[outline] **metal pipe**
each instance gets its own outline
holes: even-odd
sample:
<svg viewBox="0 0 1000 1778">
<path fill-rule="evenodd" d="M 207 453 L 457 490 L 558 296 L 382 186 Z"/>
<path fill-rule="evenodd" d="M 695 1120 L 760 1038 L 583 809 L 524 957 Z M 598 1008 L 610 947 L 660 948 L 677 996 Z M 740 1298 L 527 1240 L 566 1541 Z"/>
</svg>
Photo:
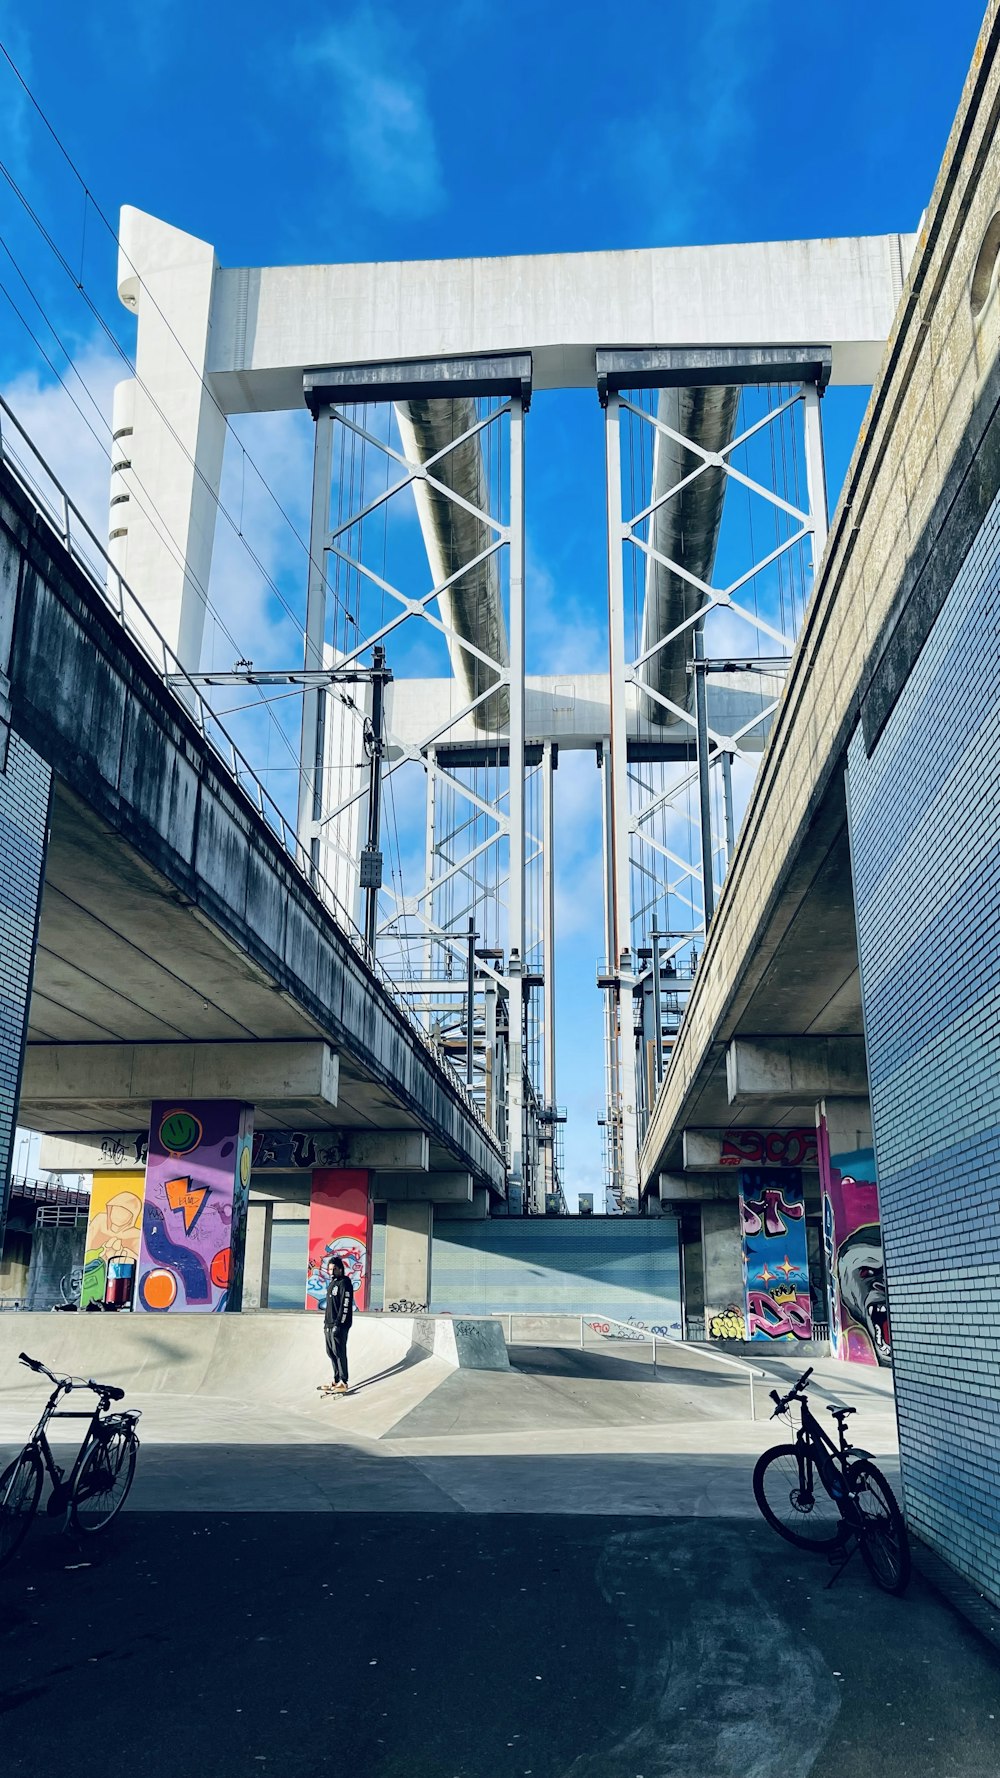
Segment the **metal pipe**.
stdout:
<svg viewBox="0 0 1000 1778">
<path fill-rule="evenodd" d="M 466 1083 L 471 1087 L 474 1083 L 474 1019 L 475 997 L 475 944 L 477 936 L 474 917 L 470 917 L 468 923 L 468 948 L 466 1002 Z"/>
<path fill-rule="evenodd" d="M 697 629 L 694 636 L 694 667 L 697 735 L 697 755 L 700 797 L 700 828 L 703 882 L 704 923 L 706 934 L 714 909 L 714 874 L 709 765 L 709 742 L 707 712 L 707 685 L 704 664 L 704 638 L 702 629 Z"/>
<path fill-rule="evenodd" d="M 497 682 L 510 657 L 500 589 L 499 551 L 457 577 L 438 602 L 443 618 L 462 636 L 499 663 L 494 669 L 448 637 L 452 669 L 461 686 L 464 701 L 471 701 Z M 497 541 L 494 529 L 422 478 L 413 483 L 417 511 L 434 582 L 438 585 Z M 408 459 L 422 464 L 477 424 L 476 400 L 468 396 L 451 399 L 398 401 L 395 409 L 404 452 Z M 481 441 L 481 432 L 450 449 L 433 464 L 430 475 L 480 511 L 489 511 L 490 494 Z M 471 713 L 474 726 L 481 731 L 498 731 L 509 719 L 509 692 L 504 685 Z"/>
<path fill-rule="evenodd" d="M 650 519 L 649 543 L 660 555 L 677 562 L 703 582 L 711 585 L 728 477 L 720 464 L 703 467 L 685 487 L 658 506 Z M 670 387 L 660 391 L 657 420 L 709 452 L 721 453 L 734 436 L 740 393 L 738 386 Z M 706 602 L 699 589 L 651 556 L 647 557 L 642 643 L 643 653 L 689 620 Z M 691 708 L 691 688 L 686 669 L 688 649 L 686 628 L 644 664 L 644 681 L 682 710 Z M 657 428 L 653 455 L 652 500 L 658 499 L 698 470 L 703 461 L 697 452 Z M 640 699 L 643 718 L 659 726 L 674 720 L 665 707 L 648 697 Z"/>
</svg>

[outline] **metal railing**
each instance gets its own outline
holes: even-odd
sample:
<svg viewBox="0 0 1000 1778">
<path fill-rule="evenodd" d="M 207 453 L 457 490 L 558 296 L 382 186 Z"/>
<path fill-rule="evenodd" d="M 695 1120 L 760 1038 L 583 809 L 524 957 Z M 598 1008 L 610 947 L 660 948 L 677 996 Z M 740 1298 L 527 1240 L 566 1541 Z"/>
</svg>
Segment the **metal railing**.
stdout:
<svg viewBox="0 0 1000 1778">
<path fill-rule="evenodd" d="M 162 682 L 165 692 L 193 723 L 223 769 L 256 810 L 307 885 L 314 890 L 365 966 L 374 974 L 431 1059 L 441 1061 L 392 978 L 367 947 L 363 934 L 275 801 L 155 625 L 142 604 L 5 400 L 0 396 L 0 459 L 49 525 Z M 448 1064 L 451 1081 L 473 1119 L 496 1142 L 496 1138 L 460 1074 Z M 9 435 L 11 427 L 53 490 L 48 494 L 12 446 Z M 184 697 L 178 696 L 176 685 L 183 686 Z"/>
<path fill-rule="evenodd" d="M 505 1326 L 505 1338 L 508 1346 L 514 1344 L 514 1325 L 517 1320 L 531 1324 L 531 1330 L 525 1343 L 542 1344 L 537 1332 L 539 1323 L 565 1323 L 566 1339 L 546 1342 L 553 1344 L 576 1344 L 568 1338 L 570 1328 L 577 1329 L 580 1350 L 586 1350 L 588 1331 L 604 1341 L 649 1345 L 651 1363 L 654 1373 L 658 1367 L 660 1346 L 666 1346 L 678 1349 L 690 1358 L 704 1359 L 742 1372 L 749 1385 L 750 1420 L 756 1421 L 754 1379 L 769 1379 L 769 1373 L 761 1368 L 755 1369 L 747 1360 L 716 1352 L 705 1346 L 699 1346 L 693 1351 L 690 1343 L 656 1328 L 649 1328 L 634 1322 L 624 1322 L 602 1314 L 582 1315 L 550 1315 L 493 1311 Z"/>
<path fill-rule="evenodd" d="M 73 1187 L 51 1179 L 30 1178 L 15 1175 L 11 1179 L 10 1195 L 38 1204 L 81 1205 L 86 1208 L 89 1202 L 90 1186 Z"/>
</svg>

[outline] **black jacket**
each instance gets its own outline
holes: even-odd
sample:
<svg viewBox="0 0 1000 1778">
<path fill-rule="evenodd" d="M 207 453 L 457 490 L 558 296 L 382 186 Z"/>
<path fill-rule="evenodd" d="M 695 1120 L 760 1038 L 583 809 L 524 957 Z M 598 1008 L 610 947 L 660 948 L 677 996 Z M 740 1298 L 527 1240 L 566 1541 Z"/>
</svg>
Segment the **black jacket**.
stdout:
<svg viewBox="0 0 1000 1778">
<path fill-rule="evenodd" d="M 350 1328 L 353 1318 L 354 1294 L 350 1279 L 346 1275 L 331 1280 L 328 1290 L 324 1314 L 325 1327 L 330 1329 L 335 1327 L 345 1332 Z"/>
</svg>

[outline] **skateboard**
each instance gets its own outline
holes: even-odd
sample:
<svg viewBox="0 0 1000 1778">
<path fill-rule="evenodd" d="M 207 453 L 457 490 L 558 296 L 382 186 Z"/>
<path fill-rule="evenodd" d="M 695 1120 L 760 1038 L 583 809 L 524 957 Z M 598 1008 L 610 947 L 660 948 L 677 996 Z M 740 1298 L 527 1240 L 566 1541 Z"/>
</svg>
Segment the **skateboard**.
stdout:
<svg viewBox="0 0 1000 1778">
<path fill-rule="evenodd" d="M 332 1384 L 326 1384 L 317 1386 L 321 1397 L 339 1397 L 350 1393 L 349 1389 L 344 1390 L 338 1389 Z"/>
</svg>

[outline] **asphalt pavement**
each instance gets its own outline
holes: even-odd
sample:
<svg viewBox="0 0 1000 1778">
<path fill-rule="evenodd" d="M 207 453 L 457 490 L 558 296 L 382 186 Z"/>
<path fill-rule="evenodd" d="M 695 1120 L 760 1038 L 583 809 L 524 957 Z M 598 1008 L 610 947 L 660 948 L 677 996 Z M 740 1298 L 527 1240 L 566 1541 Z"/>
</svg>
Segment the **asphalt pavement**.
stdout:
<svg viewBox="0 0 1000 1778">
<path fill-rule="evenodd" d="M 282 1778 L 346 1771 L 371 1778 L 808 1778 L 874 1770 L 883 1778 L 989 1778 L 1000 1770 L 1000 1662 L 918 1576 L 902 1601 L 877 1592 L 857 1559 L 829 1591 L 825 1561 L 784 1546 L 760 1520 L 465 1512 L 444 1513 L 128 1513 L 100 1540 L 74 1541 L 43 1520 L 0 1581 L 0 1740 L 5 1778 L 42 1778 L 63 1766 L 82 1778 L 135 1769 L 148 1778 L 239 1778 L 268 1772 Z"/>
</svg>

